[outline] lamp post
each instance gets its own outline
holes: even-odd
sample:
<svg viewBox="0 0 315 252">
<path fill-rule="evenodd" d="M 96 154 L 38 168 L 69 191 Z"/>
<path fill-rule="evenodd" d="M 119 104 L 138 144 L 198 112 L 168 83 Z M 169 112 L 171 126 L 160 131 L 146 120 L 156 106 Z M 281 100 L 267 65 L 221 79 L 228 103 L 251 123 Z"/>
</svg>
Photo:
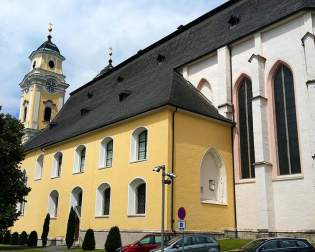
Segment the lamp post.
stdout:
<svg viewBox="0 0 315 252">
<path fill-rule="evenodd" d="M 159 173 L 161 171 L 162 171 L 161 176 L 162 174 L 162 181 L 161 179 L 162 186 L 161 184 L 162 192 L 162 198 L 161 215 L 161 252 L 164 252 L 164 226 L 165 200 L 165 187 L 166 183 L 168 185 L 172 183 L 172 181 L 176 176 L 175 174 L 166 172 L 165 169 L 165 165 L 159 165 L 161 166 L 157 166 L 152 170 Z"/>
</svg>

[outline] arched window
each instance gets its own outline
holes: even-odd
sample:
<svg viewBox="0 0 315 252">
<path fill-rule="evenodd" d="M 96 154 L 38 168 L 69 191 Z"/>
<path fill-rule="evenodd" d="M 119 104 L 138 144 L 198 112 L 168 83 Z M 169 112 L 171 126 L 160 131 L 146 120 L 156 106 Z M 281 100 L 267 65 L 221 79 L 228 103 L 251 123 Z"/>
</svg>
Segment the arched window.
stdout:
<svg viewBox="0 0 315 252">
<path fill-rule="evenodd" d="M 44 121 L 46 122 L 50 122 L 52 113 L 52 106 L 53 106 L 52 102 L 48 101 L 45 103 L 44 116 Z"/>
<path fill-rule="evenodd" d="M 54 156 L 53 164 L 52 177 L 60 177 L 62 165 L 63 156 L 61 152 L 57 152 Z"/>
<path fill-rule="evenodd" d="M 113 139 L 109 137 L 107 137 L 101 142 L 100 155 L 100 162 L 99 167 L 102 168 L 106 167 L 110 167 L 112 166 L 113 154 Z"/>
<path fill-rule="evenodd" d="M 215 149 L 210 149 L 203 158 L 200 170 L 200 198 L 203 203 L 213 203 L 226 204 L 227 200 L 227 195 L 226 174 L 225 167 L 223 162 L 221 158 Z"/>
<path fill-rule="evenodd" d="M 21 215 L 24 215 L 25 207 L 25 201 L 21 201 L 23 202 L 18 202 L 17 207 L 17 211 L 20 212 Z M 26 170 L 24 169 L 22 173 L 23 173 L 22 180 L 22 181 L 26 187 L 27 185 L 27 179 Z M 25 200 L 25 197 L 23 197 L 23 200 Z"/>
<path fill-rule="evenodd" d="M 135 130 L 132 135 L 131 152 L 131 157 L 132 161 L 139 161 L 146 160 L 147 158 L 147 147 L 148 139 L 147 141 L 148 133 L 148 132 L 146 128 L 145 128 L 142 127 Z"/>
<path fill-rule="evenodd" d="M 78 218 L 80 219 L 82 206 L 82 202 L 83 192 L 81 188 L 80 187 L 76 187 L 72 190 L 71 195 L 71 205 L 75 211 L 76 213 Z"/>
<path fill-rule="evenodd" d="M 241 82 L 239 87 L 238 94 L 238 111 L 239 127 L 240 145 L 241 177 L 242 179 L 253 178 L 255 177 L 255 169 L 254 165 L 255 161 L 254 142 L 253 131 L 252 101 L 253 94 L 252 93 L 252 84 L 250 78 L 244 78 Z"/>
<path fill-rule="evenodd" d="M 146 184 L 144 180 L 140 178 L 135 178 L 129 185 L 129 198 L 128 196 L 129 202 L 128 201 L 129 210 L 128 208 L 129 215 L 136 215 L 141 214 L 139 215 L 145 214 L 146 210 Z"/>
<path fill-rule="evenodd" d="M 75 152 L 75 160 L 74 169 L 74 173 L 84 172 L 85 167 L 86 151 L 86 147 L 83 145 L 79 145 L 81 146 L 78 146 Z"/>
<path fill-rule="evenodd" d="M 201 79 L 197 87 L 198 90 L 211 102 L 213 102 L 213 94 L 211 86 L 207 80 L 203 79 Z"/>
<path fill-rule="evenodd" d="M 49 196 L 48 209 L 48 211 L 50 215 L 50 217 L 55 218 L 57 217 L 58 205 L 59 195 L 57 191 L 55 190 L 51 192 Z"/>
<path fill-rule="evenodd" d="M 36 161 L 35 170 L 35 174 L 34 178 L 35 180 L 40 179 L 41 179 L 42 175 L 43 164 L 44 156 L 43 154 L 39 156 Z"/>
<path fill-rule="evenodd" d="M 296 113 L 295 98 L 293 75 L 290 69 L 284 65 L 280 65 L 275 73 L 273 90 L 274 94 L 274 106 L 276 126 L 277 153 L 278 159 L 278 167 L 280 175 L 293 174 L 301 173 L 300 155 L 299 148 Z"/>
<path fill-rule="evenodd" d="M 96 197 L 96 216 L 108 216 L 110 211 L 110 205 L 111 189 L 109 184 L 105 183 L 103 183 L 98 187 Z"/>
</svg>

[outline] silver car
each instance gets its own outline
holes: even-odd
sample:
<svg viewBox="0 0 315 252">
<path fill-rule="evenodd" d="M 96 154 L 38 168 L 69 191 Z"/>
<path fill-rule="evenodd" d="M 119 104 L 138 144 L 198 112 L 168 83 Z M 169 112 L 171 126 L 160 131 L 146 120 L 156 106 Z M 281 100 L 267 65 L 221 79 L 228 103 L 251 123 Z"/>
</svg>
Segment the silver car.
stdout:
<svg viewBox="0 0 315 252">
<path fill-rule="evenodd" d="M 165 248 L 164 249 L 165 252 L 179 252 L 183 251 L 183 244 L 184 246 L 184 251 L 187 252 L 219 252 L 220 248 L 218 242 L 212 237 L 208 235 L 190 234 L 184 236 L 184 240 L 182 236 L 181 235 L 177 237 L 174 238 L 165 244 Z M 160 248 L 156 249 L 150 251 L 152 252 L 161 252 Z"/>
</svg>

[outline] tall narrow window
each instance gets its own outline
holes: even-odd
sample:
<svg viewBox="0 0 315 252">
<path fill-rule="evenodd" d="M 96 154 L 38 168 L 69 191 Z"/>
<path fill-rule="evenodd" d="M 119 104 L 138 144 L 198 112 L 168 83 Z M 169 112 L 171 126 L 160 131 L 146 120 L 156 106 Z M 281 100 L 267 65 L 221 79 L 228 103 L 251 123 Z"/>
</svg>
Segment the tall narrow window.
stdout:
<svg viewBox="0 0 315 252">
<path fill-rule="evenodd" d="M 296 113 L 295 98 L 293 77 L 292 73 L 288 67 L 281 65 L 277 70 L 274 77 L 274 108 L 276 121 L 277 149 L 279 173 L 281 175 L 301 173 L 300 157 L 298 136 L 297 127 Z"/>
<path fill-rule="evenodd" d="M 138 160 L 142 160 L 146 159 L 147 155 L 147 130 L 144 130 L 143 132 L 139 134 L 138 139 Z"/>
<path fill-rule="evenodd" d="M 36 180 L 41 179 L 42 175 L 43 163 L 44 159 L 44 155 L 40 155 L 37 159 L 35 167 L 35 175 L 34 179 Z"/>
<path fill-rule="evenodd" d="M 137 187 L 137 214 L 144 214 L 145 212 L 146 190 L 146 185 L 144 182 Z"/>
<path fill-rule="evenodd" d="M 59 195 L 57 191 L 55 190 L 51 192 L 49 196 L 48 209 L 49 213 L 52 218 L 56 218 L 57 217 L 58 205 Z"/>
<path fill-rule="evenodd" d="M 96 194 L 96 206 L 95 210 L 96 216 L 100 217 L 103 216 L 108 216 L 110 211 L 110 205 L 111 189 L 109 184 L 107 183 L 102 183 L 98 188 Z"/>
<path fill-rule="evenodd" d="M 77 147 L 75 153 L 75 160 L 74 165 L 73 172 L 76 173 L 84 172 L 85 167 L 86 151 L 86 147 L 83 145 L 81 145 Z"/>
<path fill-rule="evenodd" d="M 241 83 L 238 94 L 239 116 L 239 124 L 240 146 L 241 172 L 241 178 L 245 179 L 248 178 L 255 178 L 255 169 L 254 165 L 255 161 L 254 145 L 253 130 L 252 103 L 252 85 L 250 79 L 244 78 Z"/>
<path fill-rule="evenodd" d="M 44 121 L 49 122 L 51 120 L 51 116 L 52 110 L 50 107 L 45 107 L 44 114 Z"/>
<path fill-rule="evenodd" d="M 23 121 L 24 123 L 26 121 L 27 115 L 27 106 L 24 107 Z"/>
<path fill-rule="evenodd" d="M 111 191 L 110 187 L 104 190 L 104 198 L 103 211 L 103 215 L 109 215 L 110 203 L 110 195 Z"/>
<path fill-rule="evenodd" d="M 86 149 L 87 148 L 83 148 L 81 151 L 80 156 L 80 163 L 79 167 L 80 165 L 80 170 L 78 171 L 82 172 L 84 171 L 85 163 Z"/>
<path fill-rule="evenodd" d="M 106 148 L 106 167 L 110 167 L 112 166 L 113 150 L 113 140 L 111 140 L 107 143 Z"/>
<path fill-rule="evenodd" d="M 53 167 L 52 174 L 52 178 L 59 177 L 60 177 L 62 165 L 63 156 L 61 152 L 57 152 L 54 156 Z"/>
</svg>

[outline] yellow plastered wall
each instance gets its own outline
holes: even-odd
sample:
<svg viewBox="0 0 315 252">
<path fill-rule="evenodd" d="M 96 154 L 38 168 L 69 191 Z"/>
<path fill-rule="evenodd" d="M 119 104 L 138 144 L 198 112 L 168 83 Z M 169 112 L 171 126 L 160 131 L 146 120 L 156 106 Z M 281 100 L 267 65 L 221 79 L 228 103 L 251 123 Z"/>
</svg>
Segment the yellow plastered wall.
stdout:
<svg viewBox="0 0 315 252">
<path fill-rule="evenodd" d="M 45 53 L 41 53 L 34 55 L 34 57 L 32 59 L 31 66 L 31 70 L 33 69 L 33 65 L 36 60 L 36 63 L 35 68 L 39 68 L 43 69 L 47 71 L 53 72 L 58 74 L 62 74 L 62 60 L 59 58 L 51 54 Z M 54 68 L 50 68 L 48 64 L 50 60 L 54 61 L 55 66 Z"/>
<path fill-rule="evenodd" d="M 28 196 L 24 214 L 15 224 L 13 230 L 18 232 L 35 230 L 41 234 L 43 222 L 48 209 L 48 198 L 51 191 L 55 190 L 59 191 L 59 202 L 57 218 L 51 220 L 49 237 L 64 237 L 70 208 L 70 193 L 77 185 L 83 189 L 83 198 L 80 229 L 85 230 L 89 228 L 96 230 L 108 230 L 111 226 L 118 225 L 121 230 L 137 230 L 158 231 L 160 227 L 161 193 L 161 175 L 152 171 L 154 166 L 169 163 L 169 128 L 171 111 L 163 110 L 130 120 L 101 130 L 88 135 L 82 136 L 78 139 L 66 142 L 44 150 L 44 161 L 42 179 L 34 182 L 35 162 L 41 151 L 34 151 L 28 154 L 20 167 L 27 170 L 28 184 L 32 189 Z M 128 217 L 128 185 L 135 177 L 142 177 L 147 183 L 147 190 L 146 213 L 145 217 Z M 148 131 L 148 154 L 147 161 L 130 163 L 130 144 L 132 131 L 139 127 L 146 127 Z M 108 218 L 95 218 L 95 200 L 97 187 L 104 182 L 111 184 L 111 197 L 110 214 Z M 101 140 L 108 136 L 113 138 L 114 150 L 112 168 L 99 170 L 99 153 Z M 73 169 L 75 150 L 79 144 L 84 144 L 86 148 L 86 164 L 85 172 L 80 174 L 73 174 Z M 53 155 L 60 150 L 63 154 L 61 177 L 52 179 L 51 174 L 53 163 Z M 168 198 L 166 208 L 169 209 Z"/>
<path fill-rule="evenodd" d="M 174 187 L 175 213 L 175 220 L 177 220 L 177 216 L 176 212 L 179 207 L 185 207 L 187 213 L 186 222 L 186 229 L 189 231 L 222 231 L 225 229 L 233 229 L 235 225 L 234 212 L 233 170 L 232 157 L 231 130 L 230 126 L 184 112 L 177 112 L 175 119 L 175 167 L 174 171 L 177 175 Z M 200 169 L 202 160 L 207 151 L 210 147 L 215 148 L 223 160 L 226 169 L 227 183 L 227 205 L 220 205 L 205 203 L 201 203 L 200 198 Z"/>
</svg>

